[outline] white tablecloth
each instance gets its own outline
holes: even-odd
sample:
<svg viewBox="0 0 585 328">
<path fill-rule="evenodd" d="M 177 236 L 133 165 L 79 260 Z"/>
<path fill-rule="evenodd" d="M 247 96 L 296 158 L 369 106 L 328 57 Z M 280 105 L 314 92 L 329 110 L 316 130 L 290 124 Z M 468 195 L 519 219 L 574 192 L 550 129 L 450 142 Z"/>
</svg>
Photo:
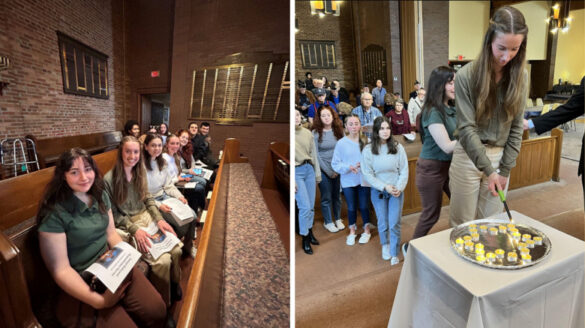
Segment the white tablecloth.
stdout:
<svg viewBox="0 0 585 328">
<path fill-rule="evenodd" d="M 451 248 L 449 241 L 451 229 L 411 241 L 402 270 L 388 326 L 393 328 L 420 327 L 445 327 L 494 328 L 520 327 L 561 328 L 570 327 L 581 328 L 585 327 L 584 304 L 584 281 L 585 243 L 575 238 L 512 210 L 512 216 L 516 222 L 531 226 L 545 233 L 551 241 L 552 246 L 549 255 L 541 262 L 530 267 L 519 270 L 500 270 L 483 267 L 465 260 L 457 255 Z M 507 218 L 507 214 L 503 213 L 493 217 L 500 218 Z"/>
</svg>

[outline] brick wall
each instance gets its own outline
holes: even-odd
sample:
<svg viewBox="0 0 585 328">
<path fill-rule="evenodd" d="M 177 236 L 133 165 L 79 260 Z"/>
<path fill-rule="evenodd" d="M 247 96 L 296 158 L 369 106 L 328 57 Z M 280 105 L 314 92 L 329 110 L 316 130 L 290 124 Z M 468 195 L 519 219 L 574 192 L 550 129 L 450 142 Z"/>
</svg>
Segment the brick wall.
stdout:
<svg viewBox="0 0 585 328">
<path fill-rule="evenodd" d="M 328 77 L 329 82 L 334 79 L 338 79 L 343 87 L 349 90 L 357 87 L 358 83 L 356 69 L 356 60 L 355 58 L 351 2 L 344 2 L 341 7 L 340 17 L 329 15 L 321 19 L 318 15 L 311 15 L 310 10 L 310 3 L 307 1 L 295 1 L 296 17 L 298 21 L 299 32 L 295 36 L 296 40 L 321 40 L 336 41 L 335 45 L 337 53 L 336 59 L 337 69 L 307 69 L 302 67 L 301 57 L 298 42 L 295 42 L 295 68 L 296 80 L 300 79 L 304 80 L 306 71 L 310 71 L 315 79 L 324 76 Z"/>
<path fill-rule="evenodd" d="M 448 1 L 424 1 L 422 4 L 423 28 L 424 68 L 424 82 L 420 81 L 425 87 L 428 82 L 429 77 L 433 69 L 439 66 L 448 64 L 449 20 L 449 5 Z"/>
<path fill-rule="evenodd" d="M 10 57 L 12 67 L 0 73 L 0 81 L 10 83 L 0 98 L 0 138 L 23 136 L 27 134 L 33 134 L 41 138 L 86 134 L 114 130 L 115 124 L 116 91 L 113 83 L 114 75 L 114 67 L 117 63 L 113 55 L 112 28 L 112 7 L 110 1 L 88 0 L 71 1 L 59 0 L 36 1 L 16 0 L 0 2 L 0 54 Z M 110 98 L 106 100 L 63 93 L 62 78 L 58 44 L 56 31 L 60 31 L 73 38 L 109 56 L 108 61 L 108 84 L 110 88 Z"/>
<path fill-rule="evenodd" d="M 238 53 L 257 53 L 264 52 L 276 54 L 286 54 L 290 53 L 289 32 L 290 11 L 288 1 L 274 1 L 266 0 L 251 2 L 235 0 L 211 0 L 194 2 L 189 0 L 175 0 L 172 60 L 170 123 L 171 128 L 186 126 L 189 120 L 192 69 L 211 66 L 231 55 Z M 256 123 L 251 126 L 220 126 L 211 121 L 212 150 L 215 155 L 223 146 L 223 140 L 229 137 L 238 138 L 241 143 L 241 152 L 250 159 L 256 177 L 260 183 L 269 142 L 274 141 L 289 142 L 289 123 Z"/>
</svg>

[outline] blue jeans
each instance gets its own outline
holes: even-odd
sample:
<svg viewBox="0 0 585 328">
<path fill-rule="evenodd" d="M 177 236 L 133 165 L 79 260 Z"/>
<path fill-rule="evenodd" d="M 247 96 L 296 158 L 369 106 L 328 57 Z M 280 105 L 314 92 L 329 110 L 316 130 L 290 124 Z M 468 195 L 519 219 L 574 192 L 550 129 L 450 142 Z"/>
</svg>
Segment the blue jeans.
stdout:
<svg viewBox="0 0 585 328">
<path fill-rule="evenodd" d="M 399 197 L 379 198 L 379 196 L 383 193 L 371 187 L 371 200 L 375 210 L 378 220 L 378 229 L 380 237 L 380 242 L 382 245 L 390 243 L 390 252 L 391 256 L 397 256 L 399 251 L 399 247 L 401 239 L 401 229 L 400 220 L 402 215 L 402 211 L 404 198 L 403 192 Z"/>
<path fill-rule="evenodd" d="M 325 173 L 326 172 L 321 171 L 321 175 L 322 181 L 319 183 L 320 195 L 321 210 L 325 223 L 332 223 L 332 218 L 336 220 L 340 219 L 341 204 L 340 185 L 340 179 L 339 175 L 333 179 L 329 178 Z M 333 212 L 333 217 L 332 216 L 331 212 Z"/>
<path fill-rule="evenodd" d="M 364 187 L 359 185 L 357 186 L 343 188 L 343 192 L 345 197 L 348 209 L 348 216 L 349 226 L 355 226 L 357 219 L 357 212 L 358 206 L 361 213 L 362 218 L 364 227 L 369 221 L 369 206 L 368 206 L 370 198 L 370 187 Z"/>
<path fill-rule="evenodd" d="M 295 198 L 299 211 L 299 233 L 304 236 L 308 236 L 308 229 L 312 228 L 314 219 L 314 208 L 316 189 L 316 179 L 314 169 L 311 164 L 306 164 L 295 167 L 295 179 L 297 190 L 295 194 Z"/>
</svg>

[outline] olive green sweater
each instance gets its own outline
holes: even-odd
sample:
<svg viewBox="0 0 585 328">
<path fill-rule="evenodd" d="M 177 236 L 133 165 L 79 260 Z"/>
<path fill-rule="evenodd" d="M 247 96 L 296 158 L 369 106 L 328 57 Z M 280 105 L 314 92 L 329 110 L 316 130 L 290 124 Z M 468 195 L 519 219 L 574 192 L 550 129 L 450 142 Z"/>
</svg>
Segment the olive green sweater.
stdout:
<svg viewBox="0 0 585 328">
<path fill-rule="evenodd" d="M 472 89 L 472 68 L 473 62 L 466 65 L 458 71 L 455 79 L 457 128 L 455 135 L 476 167 L 488 176 L 495 171 L 486 153 L 484 144 L 505 148 L 499 164 L 500 175 L 508 177 L 511 169 L 516 165 L 516 159 L 521 148 L 523 129 L 523 110 L 510 121 L 506 122 L 504 98 L 505 92 L 499 83 L 497 87 L 497 106 L 491 119 L 476 123 L 476 111 L 475 106 L 476 96 Z M 525 108 L 526 95 L 521 100 L 521 108 Z M 527 92 L 527 78 L 525 73 L 524 85 L 523 89 Z"/>
</svg>

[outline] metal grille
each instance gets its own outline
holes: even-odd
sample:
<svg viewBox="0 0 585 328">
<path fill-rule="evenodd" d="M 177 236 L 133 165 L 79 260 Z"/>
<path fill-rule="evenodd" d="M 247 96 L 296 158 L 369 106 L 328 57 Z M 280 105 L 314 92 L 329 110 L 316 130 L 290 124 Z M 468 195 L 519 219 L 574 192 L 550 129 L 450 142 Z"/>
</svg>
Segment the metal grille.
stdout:
<svg viewBox="0 0 585 328">
<path fill-rule="evenodd" d="M 382 46 L 370 44 L 362 52 L 362 58 L 363 76 L 364 82 L 369 84 L 373 86 L 376 82 L 376 80 L 380 79 L 384 85 L 388 85 L 387 80 L 386 51 Z"/>
<path fill-rule="evenodd" d="M 236 120 L 272 121 L 287 122 L 289 118 L 289 96 L 290 92 L 289 61 L 278 63 L 261 63 L 235 64 L 197 69 L 193 71 L 192 84 L 191 110 L 190 114 L 192 118 L 221 120 L 222 119 Z"/>
</svg>

